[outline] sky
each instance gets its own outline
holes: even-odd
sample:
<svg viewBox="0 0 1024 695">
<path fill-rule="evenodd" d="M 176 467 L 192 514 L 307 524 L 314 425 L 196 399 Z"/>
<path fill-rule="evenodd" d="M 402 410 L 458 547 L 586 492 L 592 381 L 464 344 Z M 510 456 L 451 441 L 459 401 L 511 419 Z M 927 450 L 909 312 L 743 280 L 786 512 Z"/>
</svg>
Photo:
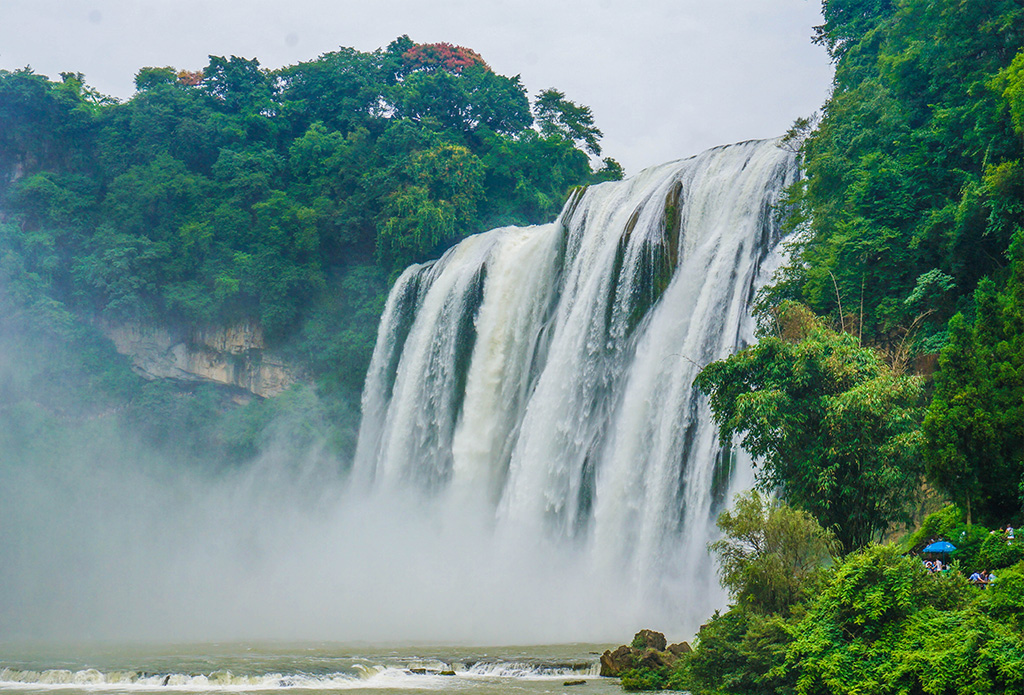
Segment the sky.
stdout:
<svg viewBox="0 0 1024 695">
<path fill-rule="evenodd" d="M 253 57 L 269 69 L 309 60 L 344 45 L 369 52 L 405 33 L 420 44 L 443 41 L 476 49 L 499 75 L 520 75 L 531 97 L 550 86 L 564 91 L 568 99 L 590 107 L 603 134 L 603 155 L 618 159 L 629 175 L 649 166 L 689 156 L 716 145 L 780 135 L 798 118 L 819 110 L 827 95 L 833 71 L 824 49 L 811 43 L 812 27 L 821 22 L 818 0 L 407 0 L 0 0 L 0 70 L 27 67 L 57 80 L 61 71 L 83 72 L 88 83 L 103 93 L 125 99 L 132 95 L 134 74 L 143 66 L 167 66 L 194 70 L 204 68 L 210 55 Z"/>
</svg>

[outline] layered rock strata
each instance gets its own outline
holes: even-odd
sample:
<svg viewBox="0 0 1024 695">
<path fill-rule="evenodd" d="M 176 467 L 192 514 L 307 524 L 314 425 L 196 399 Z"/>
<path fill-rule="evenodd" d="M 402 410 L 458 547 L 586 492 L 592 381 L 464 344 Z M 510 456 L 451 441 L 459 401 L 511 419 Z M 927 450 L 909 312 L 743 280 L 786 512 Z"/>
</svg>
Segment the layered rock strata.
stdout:
<svg viewBox="0 0 1024 695">
<path fill-rule="evenodd" d="M 261 397 L 271 397 L 279 394 L 299 380 L 298 372 L 279 356 L 267 351 L 262 328 L 252 321 L 225 327 L 181 329 L 139 324 L 103 325 L 104 333 L 114 344 L 118 352 L 130 357 L 134 371 L 147 379 L 170 379 L 187 382 L 210 382 L 239 388 Z"/>
</svg>

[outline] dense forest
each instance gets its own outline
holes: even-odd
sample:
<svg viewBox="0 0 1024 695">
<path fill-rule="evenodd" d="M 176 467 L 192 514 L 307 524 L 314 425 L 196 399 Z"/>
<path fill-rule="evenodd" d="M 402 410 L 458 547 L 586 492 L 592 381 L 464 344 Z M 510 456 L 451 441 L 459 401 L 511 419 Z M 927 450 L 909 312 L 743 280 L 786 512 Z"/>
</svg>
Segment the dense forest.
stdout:
<svg viewBox="0 0 1024 695">
<path fill-rule="evenodd" d="M 977 519 L 995 525 L 1019 517 L 1024 486 L 1024 345 L 1022 341 L 1024 262 L 1024 4 L 1018 0 L 953 2 L 830 0 L 824 4 L 825 24 L 818 28 L 817 41 L 827 47 L 836 63 L 834 89 L 820 122 L 802 146 L 807 179 L 792 195 L 797 205 L 790 224 L 804 231 L 794 248 L 795 261 L 766 302 L 790 298 L 834 319 L 835 326 L 885 353 L 896 367 L 916 355 L 927 373 L 927 356 L 938 353 L 939 369 L 927 387 L 935 391 L 924 417 L 921 453 L 930 481 Z"/>
<path fill-rule="evenodd" d="M 836 66 L 833 90 L 820 115 L 798 120 L 783 142 L 800 153 L 805 177 L 789 191 L 786 222 L 791 232 L 791 262 L 759 297 L 760 337 L 758 344 L 705 368 L 696 382 L 709 396 L 724 446 L 737 441 L 759 458 L 758 487 L 772 497 L 749 492 L 717 520 L 723 539 L 710 545 L 734 604 L 701 627 L 694 652 L 665 667 L 640 664 L 622 676 L 626 690 L 677 689 L 700 693 L 1024 693 L 1024 545 L 1011 529 L 1024 521 L 1024 2 L 1015 0 L 823 0 L 824 24 L 816 28 L 815 41 L 827 49 Z M 936 538 L 951 541 L 957 550 L 937 557 L 919 553 Z M 923 564 L 932 558 L 946 561 L 941 568 Z"/>
<path fill-rule="evenodd" d="M 823 118 L 802 144 L 806 179 L 792 192 L 795 208 L 789 222 L 801 232 L 794 244 L 794 261 L 763 300 L 761 311 L 776 317 L 786 300 L 796 300 L 830 321 L 833 329 L 856 338 L 857 344 L 876 350 L 897 374 L 913 370 L 931 378 L 936 352 L 938 368 L 933 377 L 921 384 L 925 388 L 924 399 L 915 399 L 926 408 L 916 440 L 929 482 L 963 507 L 971 519 L 994 525 L 1018 519 L 1024 497 L 1024 3 L 829 0 L 823 6 L 826 23 L 816 30 L 837 64 L 833 94 L 824 108 Z M 870 382 L 871 376 L 841 382 L 838 392 Z M 883 388 L 891 399 L 899 389 Z"/>
<path fill-rule="evenodd" d="M 213 56 L 201 71 L 149 66 L 137 71 L 134 96 L 122 103 L 91 90 L 82 74 L 64 72 L 57 81 L 27 69 L 0 72 L 0 314 L 5 354 L 19 367 L 0 384 L 4 403 L 31 403 L 53 416 L 78 418 L 119 411 L 158 444 L 179 442 L 182 426 L 192 433 L 188 454 L 214 461 L 251 456 L 261 431 L 292 400 L 316 408 L 343 458 L 351 451 L 361 389 L 389 282 L 406 265 L 436 257 L 456 240 L 493 227 L 551 221 L 573 187 L 623 176 L 615 160 L 598 161 L 601 134 L 590 111 L 552 87 L 530 100 L 520 78 L 497 75 L 474 50 L 447 44 L 416 44 L 405 36 L 370 54 L 346 48 L 279 70 L 264 70 L 255 59 Z M 239 414 L 217 389 L 144 382 L 130 372 L 96 328 L 102 322 L 201 327 L 246 321 L 257 321 L 268 341 L 307 374 L 305 394 L 253 404 Z"/>
</svg>

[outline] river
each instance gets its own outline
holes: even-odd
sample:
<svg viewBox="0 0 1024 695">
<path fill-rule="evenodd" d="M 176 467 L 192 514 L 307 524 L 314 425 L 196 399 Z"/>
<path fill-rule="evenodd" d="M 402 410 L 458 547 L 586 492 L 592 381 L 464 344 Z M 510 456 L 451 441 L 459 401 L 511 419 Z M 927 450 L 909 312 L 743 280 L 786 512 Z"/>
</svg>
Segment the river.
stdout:
<svg viewBox="0 0 1024 695">
<path fill-rule="evenodd" d="M 412 645 L 397 647 L 325 643 L 259 644 L 236 643 L 185 645 L 36 646 L 0 644 L 0 691 L 7 693 L 51 695 L 96 695 L 108 693 L 266 693 L 293 692 L 297 695 L 337 692 L 407 693 L 432 692 L 473 694 L 578 692 L 592 694 L 621 692 L 618 679 L 599 677 L 598 655 L 610 645 L 582 644 L 477 648 Z"/>
</svg>

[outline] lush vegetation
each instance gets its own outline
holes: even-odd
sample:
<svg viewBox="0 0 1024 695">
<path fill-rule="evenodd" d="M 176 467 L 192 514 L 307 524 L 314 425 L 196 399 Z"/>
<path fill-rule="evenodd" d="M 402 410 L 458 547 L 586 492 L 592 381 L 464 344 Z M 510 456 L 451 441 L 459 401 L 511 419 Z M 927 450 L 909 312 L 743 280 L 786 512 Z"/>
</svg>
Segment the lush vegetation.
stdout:
<svg viewBox="0 0 1024 695">
<path fill-rule="evenodd" d="M 135 75 L 136 94 L 122 104 L 89 88 L 81 74 L 63 73 L 57 82 L 29 70 L 0 71 L 0 316 L 8 340 L 20 344 L 20 355 L 54 355 L 27 392 L 51 411 L 81 408 L 94 412 L 142 402 L 162 413 L 159 427 L 173 432 L 173 409 L 200 425 L 225 408 L 225 398 L 190 397 L 169 385 L 142 384 L 103 342 L 94 322 L 136 322 L 195 327 L 257 321 L 272 345 L 313 376 L 328 412 L 353 419 L 389 280 L 408 263 L 426 261 L 466 235 L 502 225 L 544 222 L 554 218 L 571 188 L 623 175 L 611 158 L 596 164 L 601 136 L 590 111 L 553 88 L 540 92 L 532 105 L 520 78 L 497 75 L 473 50 L 447 44 L 416 44 L 404 35 L 383 49 L 367 53 L 345 48 L 280 70 L 264 70 L 255 59 L 213 56 L 201 71 L 146 66 Z M 219 426 L 209 426 L 210 434 L 197 448 L 221 456 Z M 74 404 L 86 384 L 99 390 Z"/>
<path fill-rule="evenodd" d="M 705 370 L 697 381 L 709 395 L 725 441 L 739 433 L 745 446 L 763 459 L 761 482 L 835 532 L 848 551 L 880 537 L 894 522 L 907 521 L 923 479 L 966 511 L 966 520 L 1001 526 L 1019 520 L 1024 503 L 1024 313 L 1024 3 L 1019 1 L 826 0 L 816 38 L 837 62 L 834 89 L 821 119 L 800 119 L 786 140 L 798 144 L 807 177 L 790 191 L 787 224 L 797 232 L 791 263 L 761 298 L 761 344 Z M 906 374 L 916 364 L 924 378 Z"/>
<path fill-rule="evenodd" d="M 1024 519 L 1024 43 L 1024 3 L 1017 0 L 823 0 L 824 22 L 815 35 L 836 63 L 834 89 L 820 116 L 798 120 L 782 144 L 799 151 L 806 177 L 789 191 L 786 225 L 795 233 L 791 263 L 760 297 L 760 343 L 703 370 L 696 383 L 708 394 L 726 446 L 734 439 L 758 457 L 759 488 L 775 496 L 771 504 L 752 492 L 718 520 L 723 539 L 711 545 L 734 603 L 700 629 L 695 651 L 669 669 L 640 669 L 622 678 L 626 689 L 677 689 L 700 693 L 1024 693 L 1024 544 L 1000 529 Z M 946 571 L 930 572 L 917 554 L 934 539 L 949 539 L 957 548 Z M 984 589 L 968 584 L 967 575 L 993 569 L 996 580 Z M 920 508 L 943 498 L 954 503 L 921 520 Z"/>
<path fill-rule="evenodd" d="M 794 247 L 795 259 L 775 294 L 804 302 L 817 313 L 832 316 L 852 332 L 885 349 L 899 345 L 913 325 L 926 353 L 942 345 L 945 324 L 956 311 L 971 311 L 971 297 L 981 278 L 1006 275 L 1006 252 L 1021 221 L 1024 188 L 1023 89 L 1024 6 L 1017 0 L 966 0 L 962 2 L 919 0 L 824 0 L 825 23 L 817 29 L 817 41 L 828 49 L 836 64 L 833 92 L 819 122 L 802 145 L 806 179 L 790 196 L 797 208 L 790 224 L 805 231 Z M 808 129 L 812 120 L 797 125 Z"/>
<path fill-rule="evenodd" d="M 784 304 L 774 313 L 779 335 L 764 335 L 754 347 L 703 369 L 696 383 L 711 396 L 711 403 L 725 445 L 737 434 L 744 448 L 760 458 L 760 483 L 811 514 L 835 533 L 847 550 L 852 550 L 881 535 L 893 522 L 906 520 L 907 503 L 920 483 L 919 426 L 922 412 L 920 379 L 900 374 L 873 349 L 860 346 L 855 336 L 829 330 L 803 306 Z"/>
<path fill-rule="evenodd" d="M 967 519 L 997 526 L 1020 520 L 1024 496 L 1024 370 L 1022 361 L 1024 258 L 1024 5 L 1021 1 L 825 0 L 816 40 L 828 49 L 836 64 L 834 90 L 820 119 L 801 119 L 787 137 L 790 143 L 798 142 L 807 177 L 790 191 L 788 225 L 798 231 L 790 264 L 761 298 L 763 344 L 706 370 L 699 383 L 709 392 L 725 438 L 742 431 L 747 447 L 764 458 L 763 482 L 834 530 L 849 551 L 876 537 L 913 507 L 913 493 L 922 478 L 966 510 Z M 793 334 L 789 299 L 825 317 L 813 331 Z M 905 372 L 916 365 L 924 374 L 923 390 Z"/>
<path fill-rule="evenodd" d="M 739 604 L 757 613 L 788 615 L 793 607 L 809 597 L 807 591 L 817 585 L 823 568 L 839 555 L 840 547 L 833 533 L 817 524 L 811 515 L 783 504 L 776 504 L 763 497 L 755 490 L 736 497 L 733 511 L 727 510 L 720 515 L 717 523 L 724 536 L 709 547 L 719 559 L 722 584 L 728 588 Z"/>
<path fill-rule="evenodd" d="M 986 277 L 975 292 L 975 318 L 972 323 L 961 314 L 954 316 L 949 325 L 950 338 L 940 354 L 935 394 L 924 421 L 926 463 L 932 480 L 952 499 L 964 506 L 970 521 L 972 512 L 984 522 L 996 524 L 1019 518 L 1024 494 L 1024 234 L 1018 228 L 1011 250 L 1009 267 L 1010 275 L 1003 290 Z"/>
<path fill-rule="evenodd" d="M 760 297 L 760 344 L 704 370 L 697 383 L 708 394 L 725 443 L 735 437 L 761 460 L 759 482 L 833 531 L 848 552 L 880 538 L 895 524 L 910 522 L 923 481 L 965 510 L 967 520 L 996 526 L 1019 521 L 1024 507 L 1024 313 L 1024 3 L 1019 1 L 825 0 L 816 39 L 836 61 L 834 88 L 821 116 L 797 121 L 783 145 L 797 147 L 807 176 L 790 190 L 785 223 L 796 232 L 791 262 Z"/>
<path fill-rule="evenodd" d="M 714 547 L 723 558 L 723 577 L 737 602 L 726 613 L 717 613 L 700 630 L 695 651 L 685 655 L 670 669 L 636 669 L 622 677 L 627 690 L 674 689 L 700 694 L 744 694 L 965 693 L 1024 693 L 1024 561 L 1024 542 L 1008 542 L 1004 534 L 973 526 L 988 546 L 1004 548 L 999 558 L 974 554 L 969 565 L 956 560 L 952 571 L 930 573 L 919 558 L 905 555 L 920 536 L 910 535 L 902 545 L 869 545 L 842 558 L 829 553 L 829 532 L 782 503 L 767 504 L 755 495 L 738 500 L 736 513 L 719 521 L 725 538 Z M 996 580 L 986 588 L 972 587 L 958 569 L 984 568 L 995 569 Z M 962 516 L 960 510 L 949 509 L 930 517 L 924 525 L 953 533 L 948 520 Z M 782 567 L 791 563 L 801 571 L 787 574 Z M 777 597 L 790 597 L 780 605 Z"/>
</svg>

